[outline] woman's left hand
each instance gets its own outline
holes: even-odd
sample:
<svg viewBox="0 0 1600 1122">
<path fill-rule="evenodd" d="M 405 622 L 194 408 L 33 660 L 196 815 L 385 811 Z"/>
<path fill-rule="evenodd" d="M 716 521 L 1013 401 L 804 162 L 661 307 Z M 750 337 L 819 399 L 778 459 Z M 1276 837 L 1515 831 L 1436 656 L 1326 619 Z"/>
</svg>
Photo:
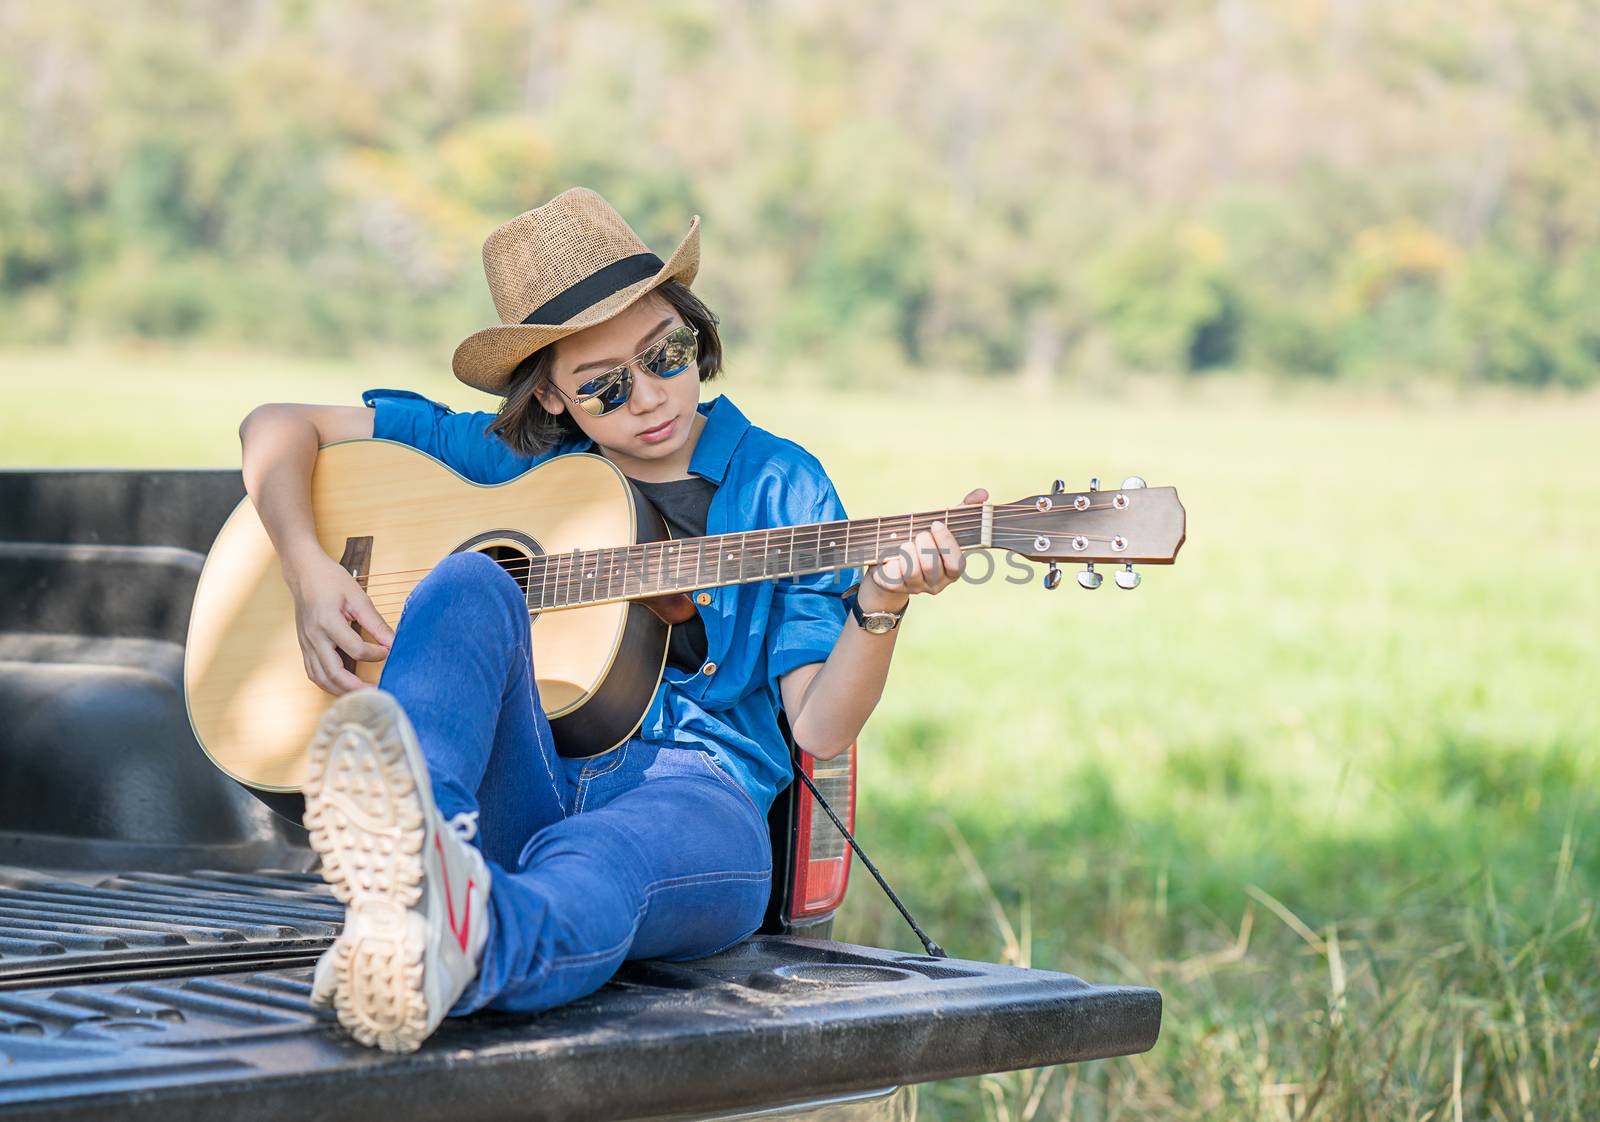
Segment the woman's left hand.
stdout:
<svg viewBox="0 0 1600 1122">
<path fill-rule="evenodd" d="M 936 594 L 957 580 L 963 569 L 964 555 L 953 534 L 943 521 L 935 521 L 930 529 L 919 532 L 912 541 L 904 543 L 878 564 L 871 567 L 858 592 L 858 602 L 863 612 L 903 610 L 913 593 Z M 988 500 L 988 492 L 981 487 L 970 492 L 961 505 L 982 504 Z"/>
</svg>

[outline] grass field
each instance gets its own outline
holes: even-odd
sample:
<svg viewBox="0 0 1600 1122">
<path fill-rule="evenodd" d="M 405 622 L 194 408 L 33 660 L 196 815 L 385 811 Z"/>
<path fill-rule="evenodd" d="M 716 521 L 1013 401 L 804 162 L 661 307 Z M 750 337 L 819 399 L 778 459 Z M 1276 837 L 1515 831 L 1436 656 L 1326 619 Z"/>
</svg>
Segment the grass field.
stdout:
<svg viewBox="0 0 1600 1122">
<path fill-rule="evenodd" d="M 1326 390 L 1285 393 L 1221 385 L 1028 398 L 1006 383 L 925 382 L 902 398 L 813 389 L 793 382 L 732 386 L 752 419 L 807 444 L 828 466 L 853 514 L 889 513 L 953 502 L 979 484 L 1001 501 L 1093 474 L 1176 484 L 1189 511 L 1189 539 L 1174 569 L 1151 569 L 1137 592 L 988 582 L 912 604 L 884 702 L 862 738 L 860 835 L 921 920 L 951 952 L 1157 987 L 1166 995 L 1163 1039 L 1148 1056 L 936 1085 L 923 1094 L 924 1119 L 1585 1119 L 1600 1116 L 1600 933 L 1596 926 L 1600 617 L 1600 404 L 1593 399 L 1374 400 Z M 236 422 L 259 400 L 355 401 L 361 387 L 408 385 L 467 409 L 489 400 L 403 361 L 323 364 L 211 354 L 0 354 L 0 464 L 236 465 Z M 869 878 L 858 874 L 837 928 L 843 939 L 917 948 Z"/>
</svg>

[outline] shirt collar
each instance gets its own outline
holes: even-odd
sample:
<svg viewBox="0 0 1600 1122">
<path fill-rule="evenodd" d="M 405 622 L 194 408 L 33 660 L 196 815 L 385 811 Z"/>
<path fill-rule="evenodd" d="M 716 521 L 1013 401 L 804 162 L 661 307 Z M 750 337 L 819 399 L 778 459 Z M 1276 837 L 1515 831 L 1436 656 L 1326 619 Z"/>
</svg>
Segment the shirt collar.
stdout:
<svg viewBox="0 0 1600 1122">
<path fill-rule="evenodd" d="M 689 471 L 721 486 L 733 454 L 743 436 L 750 427 L 750 422 L 731 400 L 724 395 L 718 395 L 713 401 L 699 404 L 696 410 L 707 417 L 691 459 Z"/>
<path fill-rule="evenodd" d="M 707 417 L 688 467 L 691 474 L 697 475 L 721 486 L 734 452 L 751 423 L 732 401 L 724 395 L 718 395 L 714 400 L 697 404 L 697 412 Z M 578 432 L 574 438 L 560 447 L 558 454 L 568 452 L 598 452 L 595 442 Z"/>
</svg>

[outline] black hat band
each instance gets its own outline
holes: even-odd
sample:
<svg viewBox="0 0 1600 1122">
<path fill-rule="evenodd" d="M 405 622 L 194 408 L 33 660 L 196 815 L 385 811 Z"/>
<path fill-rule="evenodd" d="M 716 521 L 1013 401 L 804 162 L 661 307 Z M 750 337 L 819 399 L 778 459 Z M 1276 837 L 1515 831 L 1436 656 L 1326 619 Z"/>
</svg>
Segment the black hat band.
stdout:
<svg viewBox="0 0 1600 1122">
<path fill-rule="evenodd" d="M 655 253 L 645 252 L 617 260 L 572 285 L 533 311 L 520 322 L 524 325 L 560 325 L 591 306 L 633 284 L 656 275 L 665 265 Z"/>
</svg>

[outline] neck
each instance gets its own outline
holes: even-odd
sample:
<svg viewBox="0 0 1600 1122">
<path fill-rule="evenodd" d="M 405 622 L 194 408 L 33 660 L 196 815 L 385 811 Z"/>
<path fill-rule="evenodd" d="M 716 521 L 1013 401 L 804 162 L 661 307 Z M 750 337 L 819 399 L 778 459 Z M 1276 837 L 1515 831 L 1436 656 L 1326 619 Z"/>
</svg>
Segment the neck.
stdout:
<svg viewBox="0 0 1600 1122">
<path fill-rule="evenodd" d="M 945 522 L 963 550 L 989 547 L 992 507 L 986 504 L 892 516 L 739 532 L 692 539 L 670 539 L 646 544 L 540 556 L 529 566 L 528 603 L 535 610 L 551 610 L 604 602 L 688 592 L 703 588 L 872 565 L 938 520 Z"/>
<path fill-rule="evenodd" d="M 692 415 L 690 432 L 683 445 L 667 457 L 644 459 L 601 446 L 601 454 L 614 463 L 626 476 L 647 483 L 666 482 L 690 477 L 688 468 L 705 422 L 705 417 L 696 410 Z"/>
</svg>

